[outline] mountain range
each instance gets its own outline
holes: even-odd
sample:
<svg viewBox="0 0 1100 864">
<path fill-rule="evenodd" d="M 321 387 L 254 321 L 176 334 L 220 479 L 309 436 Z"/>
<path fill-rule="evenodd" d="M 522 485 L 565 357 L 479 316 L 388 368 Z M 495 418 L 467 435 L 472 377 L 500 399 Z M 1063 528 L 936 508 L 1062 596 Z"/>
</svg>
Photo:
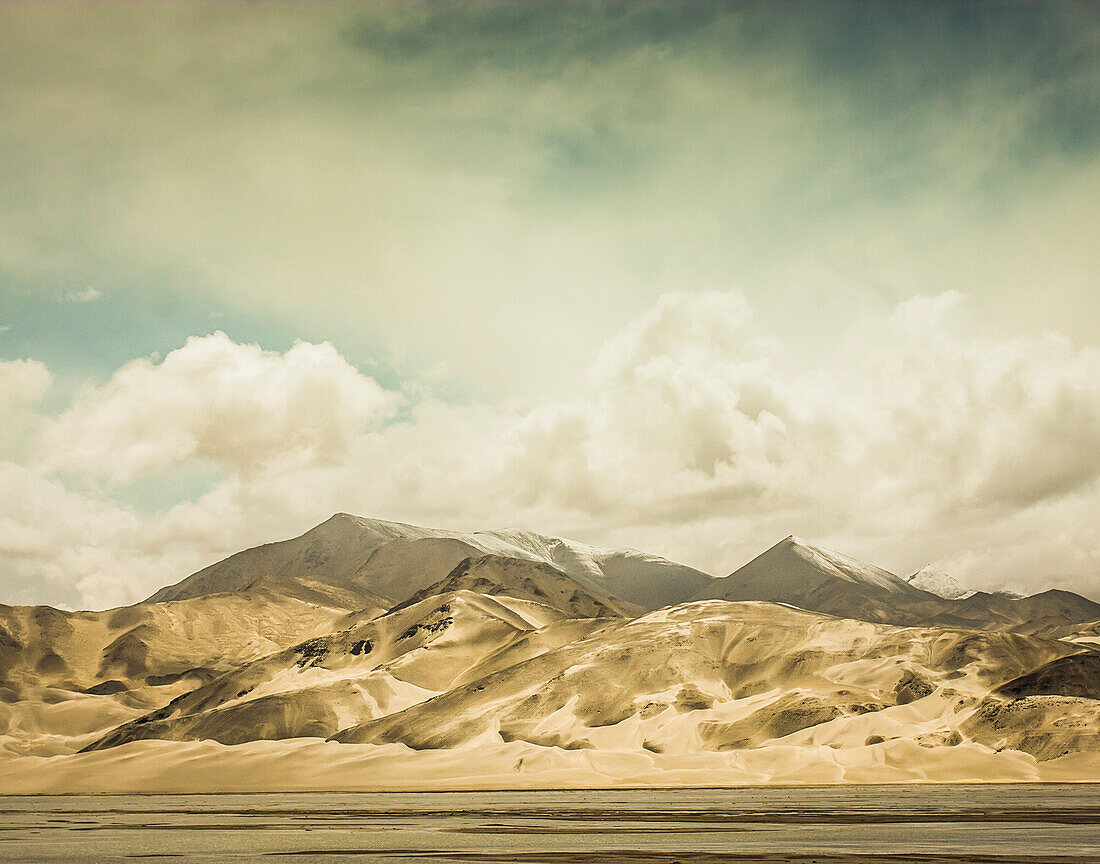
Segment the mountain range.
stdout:
<svg viewBox="0 0 1100 864">
<path fill-rule="evenodd" d="M 339 514 L 296 538 L 241 551 L 131 606 L 96 613 L 0 605 L 0 791 L 292 789 L 786 782 L 861 782 L 922 779 L 1100 779 L 1100 603 L 1054 589 L 1028 597 L 966 590 L 943 572 L 927 567 L 907 579 L 791 535 L 723 579 L 637 550 L 599 548 L 525 531 L 453 532 Z"/>
</svg>

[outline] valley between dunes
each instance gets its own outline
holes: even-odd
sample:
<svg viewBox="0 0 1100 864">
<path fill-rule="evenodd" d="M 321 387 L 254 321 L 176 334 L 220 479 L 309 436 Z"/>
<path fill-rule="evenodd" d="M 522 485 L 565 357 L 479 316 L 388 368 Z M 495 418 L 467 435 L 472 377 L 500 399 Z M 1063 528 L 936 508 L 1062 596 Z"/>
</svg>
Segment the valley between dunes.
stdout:
<svg viewBox="0 0 1100 864">
<path fill-rule="evenodd" d="M 100 612 L 67 612 L 46 607 L 0 607 L 0 794 L 614 787 L 913 782 L 1100 781 L 1100 604 L 1064 591 L 1025 597 L 963 591 L 944 574 L 909 580 L 791 537 L 722 579 L 634 550 L 605 550 L 526 532 L 457 533 L 339 515 L 298 538 L 238 553 L 131 607 Z M 921 589 L 946 584 L 945 596 Z"/>
</svg>

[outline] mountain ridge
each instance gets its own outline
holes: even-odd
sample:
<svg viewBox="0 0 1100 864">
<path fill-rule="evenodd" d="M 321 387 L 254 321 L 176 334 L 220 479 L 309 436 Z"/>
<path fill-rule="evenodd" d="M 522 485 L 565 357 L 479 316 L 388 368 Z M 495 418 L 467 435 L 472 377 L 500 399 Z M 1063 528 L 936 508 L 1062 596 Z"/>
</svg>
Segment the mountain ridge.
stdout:
<svg viewBox="0 0 1100 864">
<path fill-rule="evenodd" d="M 66 613 L 44 607 L 0 607 L 0 789 L 72 789 L 80 768 L 162 777 L 171 765 L 181 774 L 156 783 L 184 784 L 197 746 L 209 761 L 245 759 L 258 773 L 255 783 L 281 789 L 286 754 L 321 753 L 310 774 L 322 778 L 332 763 L 384 765 L 385 774 L 445 785 L 455 770 L 512 777 L 568 763 L 650 784 L 704 766 L 717 781 L 880 779 L 1088 779 L 1091 764 L 1100 769 L 1100 603 L 1056 588 L 1024 598 L 978 592 L 958 600 L 941 599 L 886 570 L 789 535 L 722 580 L 639 551 L 607 550 L 524 531 L 458 533 L 338 514 L 296 538 L 243 551 L 152 595 L 164 598 L 104 612 Z M 649 605 L 632 603 L 610 586 L 642 595 Z M 347 772 L 329 788 L 364 783 Z M 709 591 L 727 596 L 662 603 Z"/>
<path fill-rule="evenodd" d="M 1049 589 L 1023 598 L 1002 593 L 972 592 L 958 599 L 948 599 L 921 588 L 888 571 L 789 535 L 726 577 L 717 579 L 695 594 L 692 599 L 759 600 L 783 603 L 799 608 L 855 619 L 911 626 L 940 626 L 985 629 L 1008 629 L 1027 634 L 1060 637 L 1079 625 L 1100 619 L 1100 603 L 1063 589 Z"/>
<path fill-rule="evenodd" d="M 909 576 L 906 580 L 909 584 L 948 600 L 955 600 L 964 599 L 978 592 L 964 587 L 948 573 L 931 564 L 927 564 Z"/>
<path fill-rule="evenodd" d="M 394 612 L 428 597 L 464 589 L 491 596 L 502 595 L 544 604 L 574 617 L 637 617 L 646 611 L 643 607 L 588 589 L 556 567 L 542 562 L 496 555 L 466 557 L 442 580 L 424 588 L 389 611 Z"/>
<path fill-rule="evenodd" d="M 338 513 L 299 536 L 242 550 L 152 594 L 147 603 L 245 589 L 261 576 L 268 577 L 272 585 L 280 585 L 293 576 L 323 576 L 331 590 L 359 597 L 362 604 L 390 606 L 446 576 L 463 558 L 489 554 L 541 561 L 557 568 L 587 587 L 651 609 L 683 600 L 714 578 L 693 568 L 637 550 L 621 548 L 606 549 L 520 529 L 466 532 L 429 528 Z"/>
</svg>

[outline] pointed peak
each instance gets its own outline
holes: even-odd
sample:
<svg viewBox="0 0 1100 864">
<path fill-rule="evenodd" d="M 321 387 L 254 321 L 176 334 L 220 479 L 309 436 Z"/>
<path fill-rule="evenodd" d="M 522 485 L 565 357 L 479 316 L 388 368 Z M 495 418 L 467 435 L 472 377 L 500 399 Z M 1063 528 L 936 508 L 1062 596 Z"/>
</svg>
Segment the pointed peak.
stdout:
<svg viewBox="0 0 1100 864">
<path fill-rule="evenodd" d="M 760 553 L 758 557 L 767 560 L 792 556 L 806 560 L 810 559 L 821 552 L 818 548 L 809 543 L 803 538 L 794 534 L 789 534 Z"/>
<path fill-rule="evenodd" d="M 307 531 L 306 534 L 314 535 L 345 535 L 350 531 L 363 525 L 364 520 L 352 514 L 339 511 Z"/>
<path fill-rule="evenodd" d="M 966 588 L 945 571 L 934 564 L 929 563 L 905 579 L 909 584 L 915 587 L 948 600 L 960 600 L 972 596 L 975 592 Z"/>
<path fill-rule="evenodd" d="M 352 525 L 362 525 L 368 521 L 361 517 L 343 511 L 334 514 L 322 522 L 314 526 L 314 529 L 326 527 L 336 527 Z"/>
<path fill-rule="evenodd" d="M 801 536 L 790 534 L 784 538 L 771 548 L 790 547 L 792 546 L 797 547 L 812 548 L 811 544 L 807 543 Z"/>
<path fill-rule="evenodd" d="M 825 547 L 812 544 L 797 535 L 791 534 L 768 549 L 750 564 L 767 561 L 772 566 L 785 566 L 792 556 L 813 567 L 818 571 L 849 582 L 869 583 L 891 591 L 905 591 L 910 589 L 905 581 L 890 572 Z"/>
<path fill-rule="evenodd" d="M 799 535 L 790 534 L 782 540 L 777 543 L 767 551 L 777 550 L 775 551 L 790 550 L 797 554 L 804 556 L 821 555 L 834 556 L 838 553 L 833 553 L 825 548 L 811 543 Z"/>
<path fill-rule="evenodd" d="M 449 533 L 431 529 L 427 529 L 411 524 L 360 516 L 342 511 L 336 513 L 312 529 L 331 528 L 356 529 L 370 533 L 380 533 L 392 539 L 397 536 L 438 536 Z"/>
</svg>

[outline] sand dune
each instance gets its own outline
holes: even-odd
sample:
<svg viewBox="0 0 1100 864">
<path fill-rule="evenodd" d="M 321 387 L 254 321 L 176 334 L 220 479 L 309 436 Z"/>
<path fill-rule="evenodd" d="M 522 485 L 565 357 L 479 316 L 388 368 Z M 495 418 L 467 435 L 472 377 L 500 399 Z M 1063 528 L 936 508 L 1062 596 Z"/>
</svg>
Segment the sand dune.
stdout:
<svg viewBox="0 0 1100 864">
<path fill-rule="evenodd" d="M 354 612 L 257 589 L 245 595 L 223 594 L 165 603 L 141 604 L 99 612 L 68 612 L 47 607 L 0 607 L 0 752 L 74 753 L 121 723 L 143 715 L 241 665 L 312 636 L 331 632 L 352 618 L 373 616 L 374 610 Z"/>
<path fill-rule="evenodd" d="M 105 693 L 115 680 L 121 688 L 164 685 L 184 676 L 206 679 L 310 635 L 332 631 L 348 615 L 349 609 L 321 605 L 294 598 L 257 592 L 244 595 L 225 594 L 170 603 L 142 604 L 99 612 L 68 612 L 50 607 L 0 607 L 0 684 L 6 687 L 56 685 L 75 690 L 97 687 Z"/>
<path fill-rule="evenodd" d="M 316 638 L 248 664 L 190 692 L 158 710 L 126 724 L 91 746 L 96 749 L 147 738 L 178 740 L 207 738 L 229 744 L 264 738 L 327 737 L 348 726 L 399 711 L 443 693 L 475 676 L 482 665 L 500 656 L 525 657 L 573 639 L 606 623 L 597 619 L 568 620 L 562 612 L 546 605 L 510 597 L 494 597 L 461 590 L 432 596 L 378 618 L 337 633 Z"/>
<path fill-rule="evenodd" d="M 633 621 L 608 625 L 587 637 L 471 682 L 433 699 L 337 733 L 335 740 L 356 743 L 401 743 L 416 750 L 456 747 L 485 734 L 567 749 L 598 749 L 628 745 L 658 753 L 745 749 L 777 741 L 811 727 L 819 727 L 817 746 L 851 742 L 851 728 L 865 740 L 938 735 L 959 744 L 958 727 L 992 689 L 1015 677 L 1015 670 L 1031 669 L 1081 650 L 1066 643 L 1001 633 L 900 628 L 846 620 L 772 604 L 704 601 L 658 611 Z M 919 717 L 907 706 L 920 704 Z"/>
<path fill-rule="evenodd" d="M 1100 620 L 1083 623 L 1074 627 L 1066 628 L 1067 632 L 1062 638 L 1095 648 L 1100 648 Z"/>
<path fill-rule="evenodd" d="M 970 741 L 951 747 L 928 747 L 903 739 L 839 749 L 823 746 L 772 745 L 743 751 L 705 751 L 688 756 L 634 749 L 591 751 L 548 748 L 522 741 L 504 742 L 497 738 L 474 741 L 460 748 L 416 752 L 401 745 L 338 744 L 315 739 L 253 742 L 229 747 L 212 741 L 141 741 L 108 750 L 61 757 L 0 757 L 0 794 L 83 793 L 380 790 L 590 788 L 656 786 L 730 786 L 772 783 L 803 784 L 922 782 L 1087 781 L 1100 777 L 1100 753 L 1090 752 L 1043 762 L 1022 751 L 993 749 Z"/>
<path fill-rule="evenodd" d="M 643 553 L 602 551 L 525 532 L 458 534 L 338 515 L 300 538 L 235 555 L 134 606 L 103 612 L 70 613 L 43 607 L 0 607 L 0 792 L 445 788 L 993 780 L 1071 780 L 1100 778 L 1100 653 L 1093 648 L 1100 605 L 1069 592 L 1051 591 L 1025 598 L 976 593 L 952 601 L 879 569 L 790 537 L 722 581 Z M 723 595 L 646 610 L 659 599 L 692 593 Z M 623 599 L 610 584 L 646 601 Z"/>
</svg>

